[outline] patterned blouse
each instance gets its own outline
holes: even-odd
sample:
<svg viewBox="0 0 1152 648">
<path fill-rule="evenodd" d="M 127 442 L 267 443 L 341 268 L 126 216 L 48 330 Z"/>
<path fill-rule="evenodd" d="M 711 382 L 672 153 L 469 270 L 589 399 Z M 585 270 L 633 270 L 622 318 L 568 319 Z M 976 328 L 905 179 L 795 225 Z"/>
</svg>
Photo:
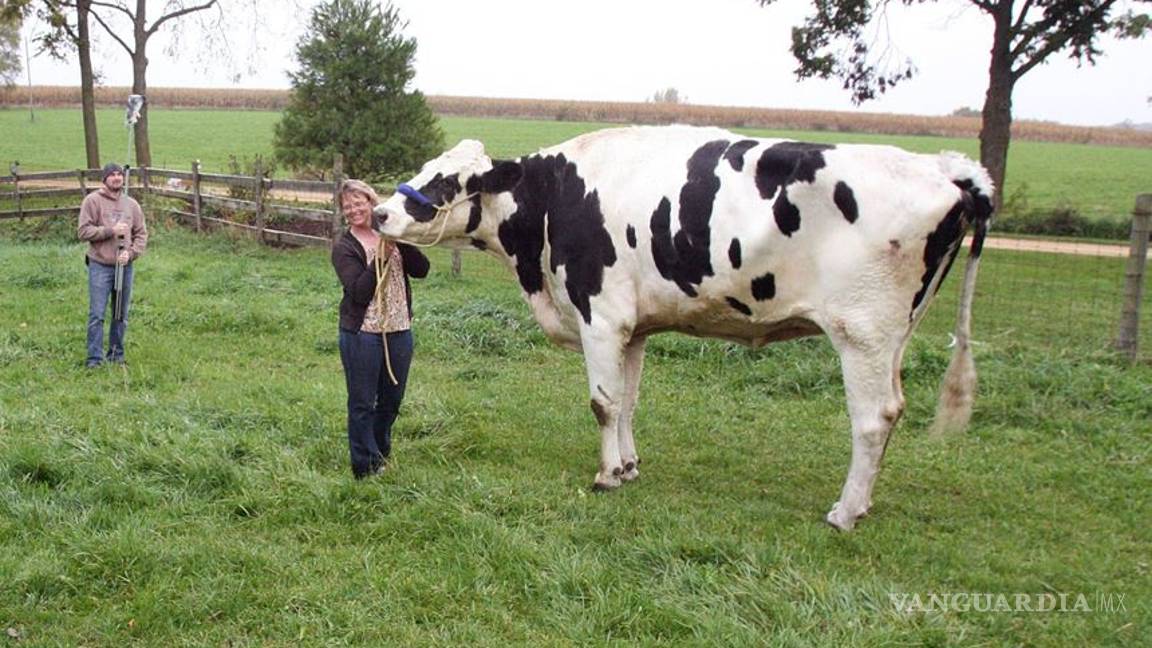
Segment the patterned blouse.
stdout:
<svg viewBox="0 0 1152 648">
<path fill-rule="evenodd" d="M 405 289 L 402 260 L 398 247 L 393 243 L 387 243 L 386 247 L 389 258 L 385 289 L 379 294 L 379 299 L 373 299 L 366 312 L 361 330 L 370 333 L 389 333 L 408 330 L 412 327 L 408 311 Z M 369 267 L 374 268 L 377 248 L 365 249 Z"/>
</svg>

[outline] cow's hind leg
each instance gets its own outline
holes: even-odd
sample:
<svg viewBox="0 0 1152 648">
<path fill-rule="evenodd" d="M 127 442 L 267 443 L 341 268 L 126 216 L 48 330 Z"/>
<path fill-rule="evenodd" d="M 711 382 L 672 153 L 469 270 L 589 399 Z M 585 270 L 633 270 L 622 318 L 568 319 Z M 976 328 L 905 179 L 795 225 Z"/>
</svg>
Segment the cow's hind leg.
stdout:
<svg viewBox="0 0 1152 648">
<path fill-rule="evenodd" d="M 871 495 L 892 428 L 903 412 L 904 404 L 899 375 L 902 355 L 907 336 L 903 335 L 884 344 L 862 344 L 832 337 L 840 355 L 852 431 L 852 452 L 849 470 L 839 501 L 834 504 L 826 519 L 832 525 L 842 530 L 852 530 L 858 518 L 866 514 L 871 506 Z"/>
<path fill-rule="evenodd" d="M 643 368 L 646 337 L 634 337 L 624 349 L 625 388 L 618 426 L 618 438 L 623 470 L 621 480 L 628 481 L 636 479 L 639 475 L 638 465 L 640 460 L 637 454 L 633 432 L 633 417 L 638 398 L 639 387 Z"/>
<path fill-rule="evenodd" d="M 591 399 L 590 405 L 599 426 L 601 437 L 600 465 L 593 486 L 594 490 L 610 490 L 620 486 L 624 472 L 618 426 L 625 401 L 626 385 L 624 365 L 624 336 L 614 330 L 607 331 L 600 327 L 588 326 L 581 329 L 581 341 L 587 372 Z"/>
</svg>

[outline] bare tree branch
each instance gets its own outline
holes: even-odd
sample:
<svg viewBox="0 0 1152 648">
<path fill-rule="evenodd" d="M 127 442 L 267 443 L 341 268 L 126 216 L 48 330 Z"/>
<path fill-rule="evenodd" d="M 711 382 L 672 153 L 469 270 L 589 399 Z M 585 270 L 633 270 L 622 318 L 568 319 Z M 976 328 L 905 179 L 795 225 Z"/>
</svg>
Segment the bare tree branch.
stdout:
<svg viewBox="0 0 1152 648">
<path fill-rule="evenodd" d="M 135 56 L 135 52 L 104 20 L 97 11 L 91 11 L 90 14 L 104 30 L 108 34 L 125 49 L 130 56 Z M 97 5 L 114 7 L 116 6 L 105 3 L 92 2 L 92 5 Z M 116 7 L 122 10 L 124 8 Z M 131 16 L 130 12 L 128 15 Z"/>
<path fill-rule="evenodd" d="M 1034 4 L 1034 0 L 1026 0 L 1023 5 L 1019 10 L 1019 13 L 1016 21 L 1011 28 L 1013 32 L 1018 32 L 1023 30 L 1027 16 L 1030 11 L 1033 4 Z"/>
<path fill-rule="evenodd" d="M 216 4 L 217 0 L 210 0 L 202 4 L 181 9 L 161 17 L 151 27 L 146 30 L 147 37 L 151 36 L 167 21 L 192 13 L 210 8 Z"/>
<path fill-rule="evenodd" d="M 130 20 L 135 21 L 135 16 L 131 11 L 124 7 L 116 4 L 94 0 L 90 4 L 93 6 L 100 6 L 119 11 L 126 15 Z M 91 14 L 98 15 L 94 10 Z"/>
</svg>

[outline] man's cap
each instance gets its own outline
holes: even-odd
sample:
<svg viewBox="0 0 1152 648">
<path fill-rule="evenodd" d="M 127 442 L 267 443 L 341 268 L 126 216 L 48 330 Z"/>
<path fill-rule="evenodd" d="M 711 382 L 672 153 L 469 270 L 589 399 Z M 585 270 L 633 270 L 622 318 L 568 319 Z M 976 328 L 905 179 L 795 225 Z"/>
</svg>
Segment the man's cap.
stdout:
<svg viewBox="0 0 1152 648">
<path fill-rule="evenodd" d="M 113 162 L 108 162 L 103 168 L 101 178 L 102 182 L 106 180 L 111 174 L 116 173 L 124 174 L 124 170 L 122 166 Z"/>
</svg>

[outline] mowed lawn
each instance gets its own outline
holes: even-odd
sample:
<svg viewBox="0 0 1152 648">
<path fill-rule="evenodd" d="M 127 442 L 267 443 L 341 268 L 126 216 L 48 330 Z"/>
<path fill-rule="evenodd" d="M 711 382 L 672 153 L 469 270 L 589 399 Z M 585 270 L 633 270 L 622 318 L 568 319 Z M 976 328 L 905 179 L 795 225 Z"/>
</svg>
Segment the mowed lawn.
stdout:
<svg viewBox="0 0 1152 648">
<path fill-rule="evenodd" d="M 1091 218 L 1127 221 L 1133 209 L 1136 194 L 1151 192 L 1152 149 L 1018 141 L 1011 144 L 1005 195 L 1020 211 L 1071 209 Z M 150 111 L 150 134 L 154 166 L 189 171 L 193 160 L 201 160 L 205 172 L 228 172 L 230 155 L 243 161 L 260 154 L 271 160 L 273 129 L 281 114 L 265 111 L 178 110 L 161 108 Z M 36 109 L 36 120 L 31 122 L 28 110 L 9 106 L 0 110 L 3 171 L 12 160 L 19 160 L 26 171 L 76 169 L 85 165 L 81 112 L 76 109 Z M 480 139 L 493 157 L 513 157 L 529 153 L 592 130 L 620 125 L 599 123 L 467 118 L 444 116 L 440 119 L 448 147 L 465 138 Z M 873 135 L 848 133 L 779 131 L 740 128 L 734 131 L 755 136 L 778 137 L 825 143 L 850 143 L 889 144 L 924 153 L 955 149 L 977 159 L 980 147 L 975 139 Z M 129 132 L 123 123 L 123 110 L 105 109 L 98 111 L 101 157 L 122 162 L 129 156 Z M 287 170 L 279 170 L 277 177 L 288 176 Z"/>
<path fill-rule="evenodd" d="M 465 255 L 463 277 L 450 277 L 447 253 L 433 251 L 434 274 L 415 285 L 417 354 L 406 407 L 396 430 L 395 469 L 377 479 L 354 483 L 346 465 L 342 376 L 335 341 L 339 291 L 324 250 L 274 250 L 222 235 L 196 236 L 154 219 L 151 252 L 139 263 L 125 368 L 82 370 L 86 300 L 82 247 L 72 240 L 72 223 L 5 223 L 0 229 L 0 620 L 23 645 L 605 645 L 621 641 L 645 645 L 1148 645 L 1152 586 L 1148 541 L 1152 368 L 1052 343 L 1025 327 L 1009 341 L 976 346 L 981 386 L 973 425 L 965 435 L 937 440 L 926 436 L 946 355 L 947 312 L 916 336 L 906 356 L 904 378 L 910 408 L 892 436 L 871 515 L 850 534 L 836 533 L 821 521 L 844 479 L 850 447 L 838 363 L 824 339 L 808 339 L 753 349 L 671 335 L 651 341 L 637 422 L 642 477 L 616 493 L 591 494 L 598 444 L 579 356 L 550 346 L 532 322 L 508 271 L 479 253 Z M 899 611 L 892 601 L 959 593 L 1030 598 L 1084 595 L 1091 611 Z M 1012 294 L 990 299 L 987 288 L 976 306 L 987 320 L 1008 316 Z M 958 281 L 955 275 L 941 291 L 950 306 Z M 985 275 L 1000 273 L 998 257 L 988 256 Z"/>
</svg>

